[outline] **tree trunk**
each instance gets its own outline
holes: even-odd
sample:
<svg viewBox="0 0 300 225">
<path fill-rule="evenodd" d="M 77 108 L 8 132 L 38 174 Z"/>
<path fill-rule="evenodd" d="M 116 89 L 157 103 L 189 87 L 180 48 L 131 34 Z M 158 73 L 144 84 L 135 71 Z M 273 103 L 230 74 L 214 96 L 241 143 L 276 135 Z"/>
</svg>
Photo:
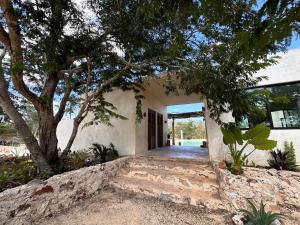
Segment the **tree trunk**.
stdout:
<svg viewBox="0 0 300 225">
<path fill-rule="evenodd" d="M 17 110 L 16 110 L 11 101 L 8 101 L 0 96 L 0 104 L 1 106 L 13 122 L 17 130 L 19 135 L 21 136 L 24 141 L 27 148 L 30 152 L 33 160 L 35 162 L 39 169 L 41 173 L 45 175 L 49 175 L 53 173 L 52 169 L 48 163 L 44 155 L 43 155 L 39 145 L 36 139 L 32 133 L 24 120 Z"/>
<path fill-rule="evenodd" d="M 59 159 L 58 155 L 58 151 L 57 147 L 58 143 L 57 136 L 56 137 L 57 124 L 55 123 L 53 115 L 51 110 L 42 110 L 38 112 L 39 114 L 39 143 L 41 150 L 46 158 L 47 162 L 54 168 L 57 164 Z"/>
<path fill-rule="evenodd" d="M 45 175 L 49 175 L 53 173 L 53 172 L 45 157 L 42 152 L 38 143 L 38 142 L 34 136 L 26 123 L 22 117 L 22 115 L 18 112 L 13 103 L 8 93 L 7 85 L 3 74 L 2 66 L 0 64 L 0 104 L 3 109 L 13 122 L 19 134 L 23 139 L 27 148 L 30 152 L 33 160 L 35 162 L 39 169 L 41 173 Z"/>
<path fill-rule="evenodd" d="M 53 168 L 55 168 L 59 160 L 57 147 L 58 143 L 56 133 L 58 122 L 61 120 L 56 120 L 54 115 L 53 108 L 53 100 L 55 91 L 59 80 L 57 74 L 53 72 L 54 73 L 49 74 L 44 88 L 42 97 L 46 99 L 37 110 L 38 111 L 39 125 L 39 143 L 40 147 L 48 162 Z"/>
</svg>

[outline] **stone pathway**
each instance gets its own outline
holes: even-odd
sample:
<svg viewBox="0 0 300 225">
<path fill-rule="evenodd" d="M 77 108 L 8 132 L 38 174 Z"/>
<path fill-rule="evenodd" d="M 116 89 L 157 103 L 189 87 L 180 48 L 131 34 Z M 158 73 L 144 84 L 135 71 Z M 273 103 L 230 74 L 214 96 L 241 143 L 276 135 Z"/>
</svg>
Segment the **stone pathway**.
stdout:
<svg viewBox="0 0 300 225">
<path fill-rule="evenodd" d="M 220 200 L 219 191 L 219 187 L 216 175 L 212 168 L 207 161 L 199 160 L 172 158 L 168 158 L 153 156 L 142 156 L 134 158 L 128 163 L 127 167 L 121 169 L 117 177 L 110 181 L 110 186 L 124 191 L 138 193 L 157 198 L 178 203 L 204 207 L 212 209 L 226 209 L 226 205 Z"/>
<path fill-rule="evenodd" d="M 101 194 L 94 198 L 81 203 L 77 206 L 57 216 L 53 215 L 53 218 L 47 218 L 39 223 L 39 225 L 47 224 L 48 225 L 93 225 L 209 225 L 231 224 L 230 217 L 226 211 L 219 210 L 213 211 L 196 207 L 184 205 L 181 205 L 152 198 L 148 198 L 143 196 L 129 195 L 125 195 L 119 192 L 104 191 Z"/>
<path fill-rule="evenodd" d="M 246 198 L 250 198 L 258 204 L 263 200 L 266 205 L 266 209 L 284 214 L 284 225 L 299 224 L 300 200 L 299 195 L 300 177 L 298 172 L 269 170 L 256 168 L 244 168 L 244 175 L 232 175 L 229 171 L 221 169 L 217 166 L 213 169 L 206 160 L 200 160 L 173 158 L 165 158 L 161 156 L 140 156 L 138 157 L 126 157 L 104 164 L 88 167 L 54 176 L 45 181 L 37 181 L 0 193 L 0 224 L 11 225 L 45 225 L 54 225 L 58 224 L 67 225 L 168 225 L 186 224 L 197 225 L 232 224 L 231 218 L 239 209 L 249 207 Z"/>
<path fill-rule="evenodd" d="M 140 156 L 129 160 L 126 165 L 118 173 L 116 177 L 109 181 L 109 185 L 107 189 L 92 199 L 86 200 L 65 212 L 40 222 L 40 225 L 44 224 L 51 225 L 61 224 L 72 225 L 179 225 L 183 224 L 188 225 L 210 225 L 231 224 L 231 217 L 226 208 L 226 204 L 222 202 L 219 196 L 219 189 L 216 174 L 207 161 L 199 160 L 172 158 L 166 158 L 159 156 Z"/>
</svg>

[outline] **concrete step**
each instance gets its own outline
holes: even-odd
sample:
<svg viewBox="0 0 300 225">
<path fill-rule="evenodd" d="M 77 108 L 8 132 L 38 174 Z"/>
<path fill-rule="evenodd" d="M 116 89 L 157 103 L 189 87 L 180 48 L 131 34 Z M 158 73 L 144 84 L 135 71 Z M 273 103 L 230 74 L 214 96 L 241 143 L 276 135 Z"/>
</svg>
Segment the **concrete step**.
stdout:
<svg viewBox="0 0 300 225">
<path fill-rule="evenodd" d="M 161 183 L 129 177 L 120 176 L 110 181 L 110 187 L 127 191 L 141 194 L 177 203 L 184 204 L 188 204 L 196 206 L 200 206 L 205 207 L 211 209 L 225 209 L 225 207 L 222 203 L 220 199 L 218 194 L 213 191 L 201 191 L 193 189 Z"/>
<path fill-rule="evenodd" d="M 201 174 L 186 174 L 181 172 L 164 170 L 164 169 L 143 168 L 139 167 L 140 168 L 135 168 L 129 167 L 131 168 L 124 168 L 119 172 L 119 176 L 130 178 L 134 178 L 143 180 L 148 181 L 170 185 L 177 187 L 180 187 L 188 189 L 192 189 L 202 191 L 209 191 L 213 193 L 218 194 L 218 190 L 219 186 L 215 175 L 210 171 L 205 170 L 201 171 Z"/>
</svg>

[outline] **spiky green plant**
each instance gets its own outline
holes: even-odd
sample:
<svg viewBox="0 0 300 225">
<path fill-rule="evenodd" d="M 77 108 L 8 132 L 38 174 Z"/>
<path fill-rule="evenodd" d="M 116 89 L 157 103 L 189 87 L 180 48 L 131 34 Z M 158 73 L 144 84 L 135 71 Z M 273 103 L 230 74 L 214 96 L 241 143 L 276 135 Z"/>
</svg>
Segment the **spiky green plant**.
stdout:
<svg viewBox="0 0 300 225">
<path fill-rule="evenodd" d="M 287 141 L 285 142 L 284 143 L 284 151 L 277 149 L 277 151 L 271 151 L 272 159 L 268 160 L 269 165 L 273 168 L 277 169 L 278 170 L 285 170 L 296 171 L 298 167 L 296 159 L 295 149 L 292 142 L 288 143 Z"/>
<path fill-rule="evenodd" d="M 249 204 L 251 208 L 251 211 L 244 209 L 239 210 L 244 213 L 244 216 L 246 220 L 246 225 L 271 225 L 275 220 L 284 218 L 283 217 L 283 215 L 278 213 L 273 213 L 270 211 L 266 212 L 265 208 L 265 204 L 261 201 L 259 210 L 250 200 L 246 199 Z"/>
<path fill-rule="evenodd" d="M 87 165 L 87 161 L 89 156 L 87 152 L 83 150 L 79 151 L 70 153 L 67 158 L 67 162 L 66 165 L 70 168 L 65 168 L 68 170 L 74 170 L 79 169 Z"/>
<path fill-rule="evenodd" d="M 99 163 L 104 163 L 108 161 L 114 160 L 115 159 L 119 157 L 118 152 L 115 148 L 115 147 L 111 142 L 110 145 L 108 147 L 104 145 L 96 143 L 93 143 L 93 146 L 89 149 L 93 151 L 96 160 L 99 161 L 101 162 Z"/>
</svg>

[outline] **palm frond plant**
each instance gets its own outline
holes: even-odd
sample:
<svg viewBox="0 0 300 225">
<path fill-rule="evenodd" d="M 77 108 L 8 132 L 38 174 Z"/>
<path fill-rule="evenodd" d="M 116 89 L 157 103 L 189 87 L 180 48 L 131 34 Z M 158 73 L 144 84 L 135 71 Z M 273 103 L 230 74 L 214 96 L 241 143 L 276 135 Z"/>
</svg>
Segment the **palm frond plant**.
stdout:
<svg viewBox="0 0 300 225">
<path fill-rule="evenodd" d="M 244 133 L 241 132 L 240 128 L 233 124 L 229 124 L 228 126 L 220 128 L 223 134 L 223 141 L 229 148 L 230 152 L 233 162 L 229 170 L 234 174 L 242 174 L 242 167 L 245 163 L 248 157 L 256 150 L 271 150 L 276 147 L 277 141 L 268 139 L 270 134 L 270 128 L 266 127 L 264 124 L 260 124 L 250 129 Z M 245 153 L 247 147 L 253 145 L 253 149 L 249 153 Z"/>
<path fill-rule="evenodd" d="M 283 215 L 278 213 L 273 213 L 270 211 L 266 212 L 265 207 L 265 205 L 262 200 L 258 209 L 251 201 L 247 199 L 248 204 L 249 203 L 251 210 L 242 209 L 239 211 L 243 212 L 245 220 L 246 220 L 246 225 L 270 225 L 276 220 L 282 219 L 283 217 Z"/>
<path fill-rule="evenodd" d="M 65 163 L 71 168 L 67 168 L 67 170 L 74 170 L 79 169 L 88 165 L 87 163 L 88 161 L 88 157 L 89 157 L 88 153 L 82 150 L 81 151 L 73 152 L 70 154 L 69 154 L 67 158 L 68 162 L 69 163 Z"/>
<path fill-rule="evenodd" d="M 116 150 L 115 146 L 111 143 L 110 142 L 108 149 L 108 151 L 106 157 L 106 161 L 110 161 L 114 160 L 119 157 L 118 151 Z"/>
<path fill-rule="evenodd" d="M 115 147 L 111 142 L 110 145 L 108 147 L 104 145 L 96 143 L 94 143 L 91 148 L 89 149 L 93 151 L 95 159 L 101 163 L 105 163 L 105 162 L 113 160 L 119 157 L 118 152 L 115 148 Z"/>
</svg>

